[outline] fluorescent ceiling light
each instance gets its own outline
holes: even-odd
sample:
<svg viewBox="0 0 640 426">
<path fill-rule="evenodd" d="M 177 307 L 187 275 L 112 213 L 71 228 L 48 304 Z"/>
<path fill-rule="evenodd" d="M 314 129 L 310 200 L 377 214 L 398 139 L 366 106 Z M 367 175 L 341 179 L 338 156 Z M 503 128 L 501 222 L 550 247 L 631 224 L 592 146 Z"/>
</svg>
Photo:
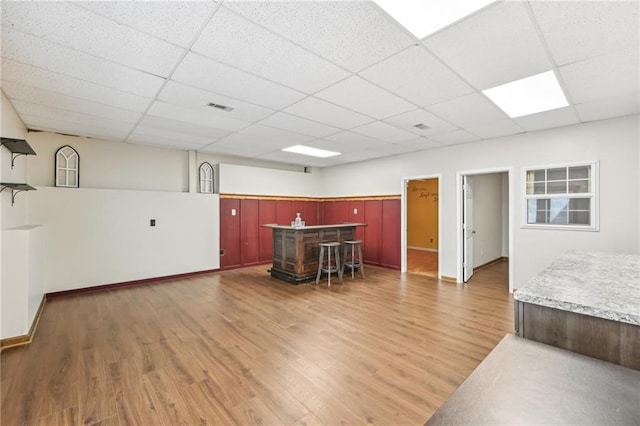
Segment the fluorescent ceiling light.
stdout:
<svg viewBox="0 0 640 426">
<path fill-rule="evenodd" d="M 282 151 L 290 152 L 300 154 L 317 157 L 324 158 L 340 155 L 341 153 L 309 147 L 301 145 L 296 145 L 286 148 L 282 149 Z"/>
<path fill-rule="evenodd" d="M 493 2 L 493 0 L 374 0 L 381 8 L 419 39 L 423 38 L 467 16 Z"/>
<path fill-rule="evenodd" d="M 483 90 L 483 93 L 508 115 L 512 118 L 523 116 L 568 106 L 568 102 L 557 80 L 553 71 L 549 71 L 532 76 L 489 89 Z"/>
</svg>

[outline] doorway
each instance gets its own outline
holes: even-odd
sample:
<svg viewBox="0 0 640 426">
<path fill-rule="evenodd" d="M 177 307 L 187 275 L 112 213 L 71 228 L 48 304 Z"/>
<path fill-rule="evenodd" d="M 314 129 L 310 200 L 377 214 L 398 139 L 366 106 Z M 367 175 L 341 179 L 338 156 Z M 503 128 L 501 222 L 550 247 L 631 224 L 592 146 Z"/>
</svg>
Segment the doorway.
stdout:
<svg viewBox="0 0 640 426">
<path fill-rule="evenodd" d="M 503 283 L 505 290 L 512 291 L 512 283 L 513 271 L 511 259 L 513 251 L 512 236 L 513 223 L 512 182 L 513 174 L 510 168 L 501 169 L 463 172 L 458 174 L 458 198 L 459 202 L 458 217 L 458 274 L 457 281 L 472 284 L 474 273 L 483 268 L 499 263 L 508 262 L 508 282 Z"/>
<path fill-rule="evenodd" d="M 440 180 L 437 176 L 412 179 L 405 181 L 406 197 L 406 258 L 407 272 L 439 278 L 439 206 Z"/>
<path fill-rule="evenodd" d="M 512 259 L 513 247 L 512 235 L 513 229 L 513 172 L 511 168 L 463 172 L 458 174 L 458 277 L 457 282 L 473 283 L 473 275 L 475 271 L 498 262 L 508 262 L 508 282 L 505 287 L 509 292 L 513 292 L 513 262 L 508 261 Z"/>
</svg>

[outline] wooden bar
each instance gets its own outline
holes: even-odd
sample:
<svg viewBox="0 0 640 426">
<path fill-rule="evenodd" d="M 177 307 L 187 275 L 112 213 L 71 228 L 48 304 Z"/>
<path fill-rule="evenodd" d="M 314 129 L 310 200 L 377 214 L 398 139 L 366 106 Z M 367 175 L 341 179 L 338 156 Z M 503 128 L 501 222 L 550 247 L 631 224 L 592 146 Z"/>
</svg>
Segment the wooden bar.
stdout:
<svg viewBox="0 0 640 426">
<path fill-rule="evenodd" d="M 261 226 L 273 229 L 273 264 L 270 270 L 271 276 L 296 284 L 302 283 L 314 280 L 318 271 L 319 257 L 319 244 L 323 242 L 339 242 L 343 245 L 346 240 L 354 240 L 357 226 L 367 226 L 362 223 L 342 223 L 342 224 L 296 227 L 267 224 Z"/>
</svg>

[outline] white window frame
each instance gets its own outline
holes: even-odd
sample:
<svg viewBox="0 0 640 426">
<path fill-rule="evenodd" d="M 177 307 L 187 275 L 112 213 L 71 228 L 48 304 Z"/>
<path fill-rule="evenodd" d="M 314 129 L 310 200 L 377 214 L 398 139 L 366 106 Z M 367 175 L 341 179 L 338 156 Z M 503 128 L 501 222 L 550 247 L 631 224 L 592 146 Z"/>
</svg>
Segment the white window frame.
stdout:
<svg viewBox="0 0 640 426">
<path fill-rule="evenodd" d="M 522 228 L 537 229 L 562 230 L 583 231 L 599 231 L 599 172 L 598 161 L 590 161 L 586 162 L 582 162 L 523 167 L 521 179 L 522 185 Z M 591 166 L 591 176 L 590 191 L 586 193 L 535 194 L 527 194 L 527 175 L 529 171 L 544 169 L 551 169 L 568 167 L 579 167 L 582 166 Z M 569 224 L 565 225 L 546 223 L 539 223 L 533 224 L 527 222 L 528 208 L 528 200 L 533 199 L 555 199 L 576 198 L 590 198 L 590 225 L 585 225 Z"/>
<path fill-rule="evenodd" d="M 74 148 L 68 145 L 65 145 L 57 150 L 55 156 L 55 187 L 78 188 L 79 186 L 80 156 Z M 70 179 L 69 178 L 71 173 L 75 173 L 75 184 L 69 184 Z M 76 167 L 69 167 L 70 160 L 76 157 Z M 61 177 L 64 182 L 60 183 Z"/>
<path fill-rule="evenodd" d="M 207 162 L 203 162 L 199 168 L 199 193 L 214 193 L 214 173 L 213 168 L 211 164 Z"/>
</svg>

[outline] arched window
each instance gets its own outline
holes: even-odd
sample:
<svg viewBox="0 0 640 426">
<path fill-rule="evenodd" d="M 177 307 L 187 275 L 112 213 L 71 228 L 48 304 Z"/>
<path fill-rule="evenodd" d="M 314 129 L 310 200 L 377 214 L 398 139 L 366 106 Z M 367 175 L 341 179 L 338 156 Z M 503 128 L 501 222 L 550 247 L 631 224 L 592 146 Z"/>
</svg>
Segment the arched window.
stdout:
<svg viewBox="0 0 640 426">
<path fill-rule="evenodd" d="M 199 168 L 200 184 L 200 193 L 214 193 L 213 182 L 213 169 L 211 165 L 207 162 L 203 162 Z"/>
<path fill-rule="evenodd" d="M 71 147 L 67 145 L 57 150 L 55 157 L 56 174 L 55 179 L 55 187 L 79 187 L 79 163 L 80 161 L 78 153 Z"/>
</svg>

